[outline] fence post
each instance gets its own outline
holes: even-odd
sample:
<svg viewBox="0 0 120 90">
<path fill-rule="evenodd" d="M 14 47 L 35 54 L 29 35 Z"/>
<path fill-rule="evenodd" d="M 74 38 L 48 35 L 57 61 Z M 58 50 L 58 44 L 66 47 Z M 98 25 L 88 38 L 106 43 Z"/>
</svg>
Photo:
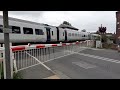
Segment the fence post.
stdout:
<svg viewBox="0 0 120 90">
<path fill-rule="evenodd" d="M 3 56 L 3 53 L 1 51 L 0 53 L 0 58 L 4 57 Z M 3 47 L 3 44 L 1 42 L 0 47 Z"/>
<path fill-rule="evenodd" d="M 14 56 L 12 55 L 14 55 L 11 48 L 12 44 L 10 41 L 10 61 L 11 73 L 11 79 L 13 79 L 13 62 Z"/>
<path fill-rule="evenodd" d="M 5 50 L 3 50 L 3 69 L 4 75 L 4 79 L 6 79 L 6 70 L 5 57 Z M 3 43 L 3 46 L 5 49 L 4 45 Z"/>
<path fill-rule="evenodd" d="M 0 59 L 0 79 L 1 79 L 2 69 L 2 62 Z M 1 60 L 2 56 L 1 54 L 3 53 L 0 52 L 0 58 Z M 0 46 L 1 48 L 1 43 Z"/>
<path fill-rule="evenodd" d="M 10 61 L 11 73 L 11 77 L 13 80 L 13 58 L 14 60 L 13 56 L 14 58 L 13 54 L 14 55 L 11 48 L 10 49 Z M 10 43 L 10 45 L 11 45 L 11 44 Z"/>
</svg>

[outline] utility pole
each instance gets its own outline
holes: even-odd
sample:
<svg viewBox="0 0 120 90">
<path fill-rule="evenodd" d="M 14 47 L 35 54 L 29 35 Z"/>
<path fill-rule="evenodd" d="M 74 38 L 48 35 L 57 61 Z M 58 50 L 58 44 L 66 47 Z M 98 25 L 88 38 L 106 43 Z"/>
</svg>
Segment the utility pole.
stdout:
<svg viewBox="0 0 120 90">
<path fill-rule="evenodd" d="M 8 11 L 3 11 L 3 25 L 4 37 L 5 51 L 5 65 L 4 63 L 5 67 L 5 70 L 3 71 L 7 71 L 3 74 L 5 74 L 4 77 L 5 75 L 5 79 L 11 79 L 11 66 L 10 61 L 11 63 L 10 58 L 10 49 L 9 36 L 9 30 L 10 32 L 9 28 L 8 15 Z"/>
</svg>

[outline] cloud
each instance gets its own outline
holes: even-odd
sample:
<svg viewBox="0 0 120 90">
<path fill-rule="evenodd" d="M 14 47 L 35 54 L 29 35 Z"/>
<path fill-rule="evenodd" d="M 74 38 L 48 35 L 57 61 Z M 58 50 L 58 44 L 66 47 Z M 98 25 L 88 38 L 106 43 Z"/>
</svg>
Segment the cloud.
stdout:
<svg viewBox="0 0 120 90">
<path fill-rule="evenodd" d="M 21 19 L 28 20 L 36 22 L 49 24 L 55 26 L 56 26 L 60 25 L 63 21 L 67 21 L 71 23 L 72 25 L 73 26 L 80 29 L 80 30 L 85 29 L 90 32 L 95 32 L 97 31 L 99 26 L 102 24 L 107 27 L 107 32 L 112 32 L 112 33 L 116 31 L 116 20 L 115 11 L 9 11 L 9 16 L 12 17 Z"/>
</svg>

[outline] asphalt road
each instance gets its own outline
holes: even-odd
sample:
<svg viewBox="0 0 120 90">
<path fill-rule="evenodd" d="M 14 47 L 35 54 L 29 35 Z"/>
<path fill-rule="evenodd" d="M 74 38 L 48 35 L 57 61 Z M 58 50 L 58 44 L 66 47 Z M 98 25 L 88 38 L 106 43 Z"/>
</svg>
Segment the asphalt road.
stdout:
<svg viewBox="0 0 120 90">
<path fill-rule="evenodd" d="M 120 79 L 120 64 L 119 59 L 120 61 L 120 55 L 117 51 L 111 50 L 101 50 L 93 49 L 95 50 L 90 49 L 86 49 L 86 50 L 81 51 L 78 53 L 77 53 L 67 56 L 57 59 L 44 63 L 51 68 L 58 76 L 64 79 Z"/>
</svg>

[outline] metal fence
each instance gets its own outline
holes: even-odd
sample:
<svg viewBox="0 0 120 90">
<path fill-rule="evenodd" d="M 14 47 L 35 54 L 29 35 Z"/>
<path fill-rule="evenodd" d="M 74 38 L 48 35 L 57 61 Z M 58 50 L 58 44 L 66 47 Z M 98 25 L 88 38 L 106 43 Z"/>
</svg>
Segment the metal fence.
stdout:
<svg viewBox="0 0 120 90">
<path fill-rule="evenodd" d="M 61 44 L 57 45 L 53 44 L 51 47 L 47 46 L 45 47 L 25 50 L 14 51 L 13 54 L 14 56 L 13 57 L 14 63 L 16 63 L 15 67 L 17 68 L 14 70 L 18 71 L 34 66 L 48 61 L 52 60 L 68 55 L 73 54 L 75 52 L 79 52 L 82 48 L 83 47 L 91 47 L 93 46 L 93 42 L 89 41 L 84 41 L 82 42 L 76 42 L 71 44 L 71 43 L 62 44 L 60 45 Z"/>
<path fill-rule="evenodd" d="M 0 47 L 0 79 L 3 78 L 3 63 L 4 55 L 3 57 L 4 53 L 4 49 Z"/>
<path fill-rule="evenodd" d="M 13 72 L 17 72 L 21 70 L 28 69 L 26 68 L 32 67 L 36 65 L 41 64 L 47 68 L 48 69 L 49 69 L 48 67 L 44 65 L 44 63 L 55 59 L 63 57 L 69 55 L 73 54 L 75 52 L 79 52 L 82 48 L 83 47 L 91 47 L 95 44 L 93 42 L 95 41 L 81 41 L 83 42 L 67 43 L 55 44 L 47 45 L 43 47 L 37 47 L 36 49 L 36 45 L 31 46 L 33 45 L 27 47 L 27 48 L 15 50 L 11 49 L 11 59 L 13 63 L 14 66 L 13 71 Z M 4 56 L 5 55 L 3 55 L 2 59 L 3 60 L 4 60 Z M 2 50 L 2 53 L 4 54 L 4 50 Z"/>
</svg>

